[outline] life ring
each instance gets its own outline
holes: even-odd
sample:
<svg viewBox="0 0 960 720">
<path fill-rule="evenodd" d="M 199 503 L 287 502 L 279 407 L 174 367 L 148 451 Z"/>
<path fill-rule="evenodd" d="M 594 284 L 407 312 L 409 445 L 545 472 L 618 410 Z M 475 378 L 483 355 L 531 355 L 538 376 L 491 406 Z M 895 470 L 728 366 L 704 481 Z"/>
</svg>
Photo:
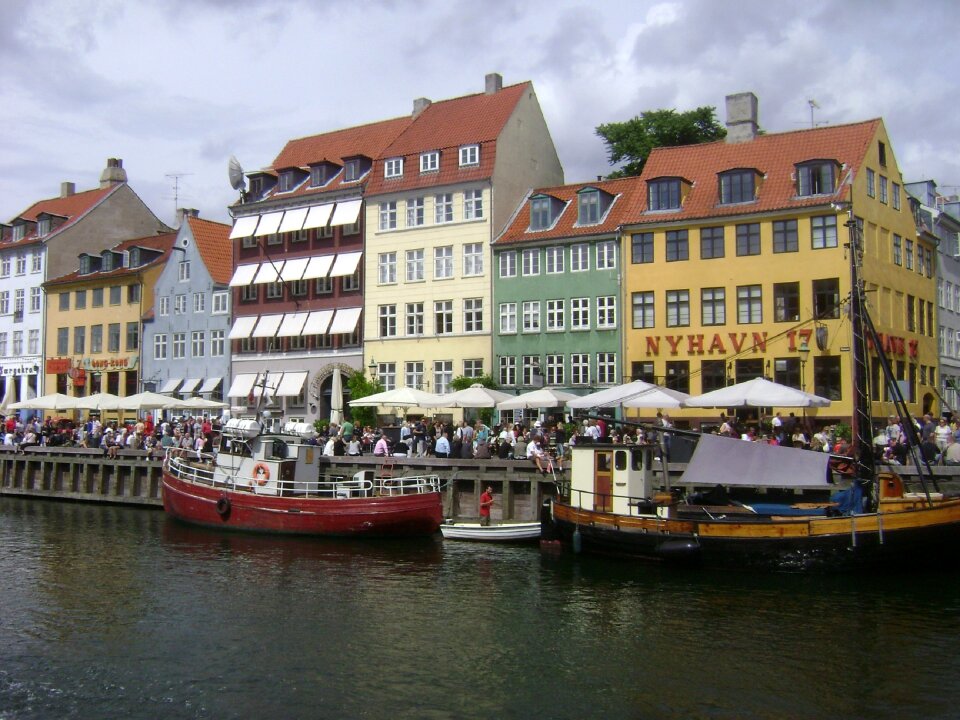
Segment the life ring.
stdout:
<svg viewBox="0 0 960 720">
<path fill-rule="evenodd" d="M 258 463 L 254 465 L 252 472 L 252 477 L 257 484 L 262 486 L 266 484 L 270 477 L 270 469 L 263 463 Z"/>
<path fill-rule="evenodd" d="M 226 518 L 229 514 L 231 509 L 231 503 L 229 498 L 224 495 L 219 498 L 216 504 L 216 508 L 217 512 L 222 518 Z"/>
</svg>

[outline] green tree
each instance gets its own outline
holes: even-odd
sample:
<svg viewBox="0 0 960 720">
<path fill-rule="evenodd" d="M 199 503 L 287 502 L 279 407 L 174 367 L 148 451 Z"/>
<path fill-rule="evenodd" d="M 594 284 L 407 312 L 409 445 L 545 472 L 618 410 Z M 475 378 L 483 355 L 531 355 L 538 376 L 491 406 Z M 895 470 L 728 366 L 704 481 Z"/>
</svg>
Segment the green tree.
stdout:
<svg viewBox="0 0 960 720">
<path fill-rule="evenodd" d="M 595 129 L 596 134 L 603 139 L 607 147 L 608 158 L 611 166 L 626 160 L 625 166 L 607 175 L 611 178 L 640 175 L 651 150 L 658 147 L 688 145 L 718 140 L 726 137 L 726 130 L 716 119 L 716 107 L 704 106 L 688 111 L 679 113 L 675 110 L 665 109 L 647 111 L 627 121 L 602 124 Z"/>
<path fill-rule="evenodd" d="M 363 372 L 356 372 L 347 379 L 347 385 L 350 391 L 350 400 L 357 400 L 384 391 L 383 385 L 375 380 L 368 379 Z M 376 407 L 362 407 L 350 406 L 349 413 L 354 424 L 361 427 L 367 425 L 374 426 L 376 422 Z"/>
</svg>

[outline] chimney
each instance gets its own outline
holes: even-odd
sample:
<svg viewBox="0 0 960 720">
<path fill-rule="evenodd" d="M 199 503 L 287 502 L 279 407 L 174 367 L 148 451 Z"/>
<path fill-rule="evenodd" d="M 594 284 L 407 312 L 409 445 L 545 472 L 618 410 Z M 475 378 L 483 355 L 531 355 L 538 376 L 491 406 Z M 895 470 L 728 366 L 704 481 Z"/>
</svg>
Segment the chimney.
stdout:
<svg viewBox="0 0 960 720">
<path fill-rule="evenodd" d="M 731 143 L 740 143 L 752 141 L 756 138 L 758 131 L 758 98 L 751 92 L 746 92 L 726 96 L 726 112 L 727 116 L 726 125 L 727 131 L 726 142 Z"/>
<path fill-rule="evenodd" d="M 180 208 L 179 210 L 181 221 L 184 221 L 190 218 L 199 218 L 199 210 L 194 208 Z"/>
<path fill-rule="evenodd" d="M 495 94 L 501 90 L 503 86 L 503 77 L 498 73 L 490 73 L 485 76 L 485 94 L 490 95 Z"/>
<path fill-rule="evenodd" d="M 103 171 L 100 177 L 100 188 L 105 188 L 110 186 L 127 182 L 127 175 L 122 165 L 122 159 L 112 158 L 108 158 L 106 167 Z"/>
<path fill-rule="evenodd" d="M 419 116 L 426 108 L 432 104 L 431 100 L 425 97 L 422 97 L 414 99 L 412 117 L 415 118 Z"/>
<path fill-rule="evenodd" d="M 75 183 L 66 181 L 61 183 L 60 196 L 62 198 L 71 196 L 75 194 Z"/>
</svg>

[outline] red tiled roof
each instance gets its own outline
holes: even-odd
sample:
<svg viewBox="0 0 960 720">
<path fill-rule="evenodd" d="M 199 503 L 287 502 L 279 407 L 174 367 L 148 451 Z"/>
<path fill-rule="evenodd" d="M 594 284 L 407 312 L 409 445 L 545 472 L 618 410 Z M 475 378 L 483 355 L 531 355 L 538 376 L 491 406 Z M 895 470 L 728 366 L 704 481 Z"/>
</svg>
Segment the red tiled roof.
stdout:
<svg viewBox="0 0 960 720">
<path fill-rule="evenodd" d="M 81 275 L 78 270 L 47 281 L 42 285 L 47 286 L 72 282 L 79 280 L 95 280 L 121 278 L 135 275 L 148 268 L 166 262 L 177 236 L 177 232 L 172 232 L 126 240 L 113 246 L 109 249 L 116 252 L 121 252 L 135 247 L 139 247 L 162 251 L 161 255 L 149 262 L 134 268 L 128 267 L 117 268 L 107 272 L 94 272 Z"/>
<path fill-rule="evenodd" d="M 492 94 L 481 93 L 435 102 L 424 109 L 395 141 L 385 148 L 374 165 L 368 189 L 369 195 L 397 192 L 419 187 L 426 187 L 488 179 L 492 176 L 496 150 L 496 141 L 524 93 L 531 91 L 532 84 L 528 81 L 503 88 Z M 459 168 L 459 146 L 480 144 L 480 164 Z M 440 151 L 439 171 L 420 173 L 419 154 L 432 150 Z M 384 159 L 405 157 L 403 177 L 386 179 L 383 175 Z"/>
<path fill-rule="evenodd" d="M 45 213 L 67 218 L 65 221 L 47 235 L 43 239 L 49 238 L 75 222 L 92 209 L 121 185 L 117 184 L 105 188 L 101 188 L 80 192 L 64 197 L 57 197 L 38 201 L 11 220 L 10 225 L 20 218 L 35 223 L 40 215 Z M 35 233 L 31 233 L 18 241 L 5 244 L 4 247 L 17 246 L 36 242 L 40 240 Z"/>
<path fill-rule="evenodd" d="M 411 118 L 407 116 L 344 129 L 289 141 L 273 162 L 270 170 L 294 167 L 305 168 L 312 164 L 329 161 L 342 166 L 345 158 L 360 156 L 375 158 L 411 123 Z"/>
<path fill-rule="evenodd" d="M 526 197 L 509 226 L 495 241 L 497 246 L 596 235 L 616 232 L 618 227 L 636 217 L 640 211 L 644 186 L 639 177 L 630 177 L 611 180 L 573 184 L 549 188 L 538 188 Z M 612 195 L 615 199 L 599 224 L 578 226 L 578 192 L 585 188 L 595 188 Z M 530 211 L 530 197 L 541 194 L 551 196 L 565 202 L 566 206 L 554 226 L 547 230 L 529 231 Z"/>
<path fill-rule="evenodd" d="M 233 272 L 232 243 L 229 238 L 231 226 L 224 224 L 198 218 L 190 217 L 187 221 L 195 240 L 203 262 L 215 283 L 224 285 L 228 284 Z"/>
<path fill-rule="evenodd" d="M 724 141 L 679 147 L 659 148 L 652 151 L 642 173 L 644 190 L 640 199 L 641 214 L 631 220 L 638 223 L 660 223 L 681 220 L 756 213 L 824 204 L 824 196 L 796 197 L 795 165 L 808 160 L 825 159 L 836 160 L 844 166 L 837 181 L 841 181 L 851 167 L 858 173 L 867 151 L 882 121 L 874 119 L 865 122 L 757 136 L 754 140 L 742 143 L 728 143 Z M 681 209 L 675 212 L 647 212 L 647 182 L 660 177 L 680 177 L 690 182 L 693 186 Z M 755 169 L 765 178 L 758 182 L 758 196 L 756 202 L 720 205 L 718 174 L 730 169 Z"/>
</svg>

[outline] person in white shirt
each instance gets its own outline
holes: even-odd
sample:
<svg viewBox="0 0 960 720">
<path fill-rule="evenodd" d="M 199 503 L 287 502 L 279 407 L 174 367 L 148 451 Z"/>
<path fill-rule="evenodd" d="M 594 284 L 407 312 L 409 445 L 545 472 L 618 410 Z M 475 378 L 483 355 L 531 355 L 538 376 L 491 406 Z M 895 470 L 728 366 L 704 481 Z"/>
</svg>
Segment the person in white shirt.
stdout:
<svg viewBox="0 0 960 720">
<path fill-rule="evenodd" d="M 546 474 L 546 468 L 543 466 L 546 459 L 546 455 L 541 445 L 541 442 L 539 436 L 530 440 L 527 446 L 527 455 L 528 459 L 532 460 L 541 474 Z"/>
</svg>

